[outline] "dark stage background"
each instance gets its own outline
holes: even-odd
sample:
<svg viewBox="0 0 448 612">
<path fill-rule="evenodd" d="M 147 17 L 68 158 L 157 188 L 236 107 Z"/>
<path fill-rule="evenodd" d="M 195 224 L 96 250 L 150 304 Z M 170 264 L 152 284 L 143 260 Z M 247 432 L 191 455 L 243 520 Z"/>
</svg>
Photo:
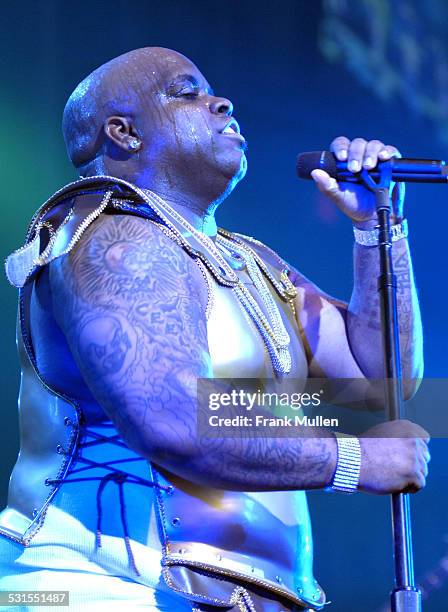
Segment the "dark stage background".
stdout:
<svg viewBox="0 0 448 612">
<path fill-rule="evenodd" d="M 63 104 L 75 85 L 95 67 L 129 49 L 151 45 L 165 46 L 181 51 L 197 63 L 216 91 L 230 98 L 249 143 L 249 173 L 219 212 L 220 225 L 254 235 L 271 245 L 330 294 L 349 300 L 352 275 L 352 240 L 350 222 L 317 196 L 313 185 L 295 179 L 295 155 L 301 151 L 327 148 L 335 135 L 375 137 L 397 145 L 406 156 L 443 158 L 448 152 L 448 75 L 447 62 L 448 6 L 442 1 L 408 1 L 332 1 L 278 0 L 274 3 L 246 0 L 220 3 L 172 0 L 126 0 L 61 2 L 54 0 L 25 0 L 19 3 L 2 3 L 0 48 L 2 61 L 1 97 L 2 257 L 22 244 L 26 224 L 34 210 L 56 189 L 74 178 L 59 130 Z M 333 602 L 330 610 L 375 612 L 387 601 L 392 578 L 389 500 L 361 494 L 349 497 L 312 492 L 309 497 L 314 526 L 316 574 Z M 410 186 L 406 205 L 423 314 L 427 376 L 446 377 L 448 372 L 445 350 L 448 338 L 446 266 L 447 261 L 448 186 Z M 432 442 L 432 469 L 426 490 L 413 498 L 414 534 L 417 576 L 425 577 L 447 552 L 446 440 Z M 0 430 L 0 506 L 5 500 L 7 479 L 17 453 L 16 396 L 19 378 L 14 339 L 16 293 L 3 277 L 0 284 L 1 299 L 2 423 Z M 427 611 L 447 610 L 448 586 L 438 584 L 424 606 Z M 431 409 L 447 410 L 442 404 Z"/>
</svg>

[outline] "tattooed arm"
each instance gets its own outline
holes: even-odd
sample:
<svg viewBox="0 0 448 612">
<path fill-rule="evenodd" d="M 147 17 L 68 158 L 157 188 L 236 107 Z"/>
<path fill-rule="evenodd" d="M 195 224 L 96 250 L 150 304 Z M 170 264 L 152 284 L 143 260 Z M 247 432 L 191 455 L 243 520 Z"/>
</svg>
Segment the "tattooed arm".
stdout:
<svg viewBox="0 0 448 612">
<path fill-rule="evenodd" d="M 238 490 L 306 489 L 324 487 L 331 481 L 336 461 L 336 445 L 330 432 L 304 428 L 307 437 L 295 439 L 239 438 L 213 440 L 197 437 L 196 379 L 213 375 L 207 342 L 205 312 L 208 297 L 205 282 L 196 263 L 155 225 L 143 219 L 127 216 L 103 216 L 93 224 L 70 254 L 50 264 L 50 280 L 55 318 L 63 331 L 82 375 L 96 400 L 113 421 L 128 445 L 141 455 L 189 480 L 202 484 Z"/>
<path fill-rule="evenodd" d="M 197 435 L 196 378 L 213 375 L 207 343 L 205 312 L 207 299 L 205 282 L 196 263 L 154 225 L 143 219 L 117 215 L 103 215 L 87 230 L 82 239 L 69 255 L 50 264 L 50 283 L 55 317 L 66 337 L 75 360 L 95 399 L 113 421 L 126 443 L 136 452 L 178 475 L 199 484 L 236 490 L 277 490 L 322 488 L 331 482 L 336 463 L 336 444 L 330 431 L 305 426 L 298 438 L 239 437 L 219 439 L 205 439 Z M 424 485 L 425 447 L 408 436 L 427 436 L 418 426 L 404 421 L 377 426 L 376 439 L 362 439 L 363 459 L 360 480 L 361 490 L 379 493 L 389 493 L 406 489 L 416 491 Z M 395 434 L 396 440 L 386 439 Z"/>
<path fill-rule="evenodd" d="M 362 364 L 363 373 L 370 378 L 380 378 L 384 376 L 382 353 L 380 298 L 377 286 L 377 279 L 379 268 L 379 249 L 355 245 L 354 261 L 355 277 L 354 288 L 347 314 L 347 325 L 350 344 L 358 364 Z M 404 380 L 416 380 L 423 375 L 423 349 L 422 330 L 419 305 L 414 280 L 408 241 L 403 239 L 392 244 L 394 271 L 397 278 L 397 302 L 401 359 Z M 408 396 L 415 392 L 415 383 L 407 383 L 405 390 Z"/>
<path fill-rule="evenodd" d="M 377 283 L 379 268 L 379 250 L 374 247 L 364 247 L 356 244 L 354 248 L 354 287 L 349 305 L 337 300 L 319 290 L 315 285 L 296 272 L 295 283 L 299 290 L 298 303 L 299 320 L 309 357 L 311 375 L 334 378 L 384 378 L 380 305 Z M 402 367 L 404 380 L 415 380 L 422 376 L 422 335 L 420 313 L 407 240 L 403 239 L 394 243 L 392 248 L 394 269 L 397 279 L 397 299 Z M 405 389 L 407 398 L 415 391 L 414 383 L 409 383 Z"/>
</svg>

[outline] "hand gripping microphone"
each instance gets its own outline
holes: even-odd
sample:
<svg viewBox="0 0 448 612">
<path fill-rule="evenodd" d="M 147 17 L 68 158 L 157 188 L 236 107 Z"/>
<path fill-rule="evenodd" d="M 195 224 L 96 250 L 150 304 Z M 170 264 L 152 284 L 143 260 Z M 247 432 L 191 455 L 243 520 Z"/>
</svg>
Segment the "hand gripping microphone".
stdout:
<svg viewBox="0 0 448 612">
<path fill-rule="evenodd" d="M 374 179 L 378 179 L 380 175 L 379 169 L 386 164 L 390 165 L 392 170 L 392 181 L 397 182 L 448 183 L 448 167 L 443 160 L 436 160 L 401 158 L 394 157 L 389 160 L 381 162 L 374 168 L 365 171 Z M 339 161 L 330 151 L 313 151 L 299 154 L 297 160 L 297 173 L 299 178 L 311 179 L 311 172 L 315 169 L 322 169 L 338 181 L 362 183 L 360 172 L 354 174 L 348 170 L 348 161 Z"/>
</svg>

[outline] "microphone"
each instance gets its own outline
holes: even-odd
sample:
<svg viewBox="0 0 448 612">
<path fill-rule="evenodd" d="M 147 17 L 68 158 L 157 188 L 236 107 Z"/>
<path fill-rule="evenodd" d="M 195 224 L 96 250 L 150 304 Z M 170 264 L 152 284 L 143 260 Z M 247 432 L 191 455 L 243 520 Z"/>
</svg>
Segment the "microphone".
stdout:
<svg viewBox="0 0 448 612">
<path fill-rule="evenodd" d="M 396 182 L 448 183 L 448 167 L 443 160 L 412 159 L 394 157 L 387 161 L 379 162 L 376 167 L 368 170 L 368 174 L 374 179 L 379 179 L 380 175 L 379 170 L 384 163 L 392 166 L 392 180 Z M 355 183 L 362 183 L 360 172 L 356 173 L 349 172 L 347 161 L 339 161 L 330 151 L 313 151 L 299 154 L 297 160 L 297 173 L 299 178 L 312 179 L 311 172 L 315 169 L 321 169 L 325 171 L 336 180 Z"/>
</svg>

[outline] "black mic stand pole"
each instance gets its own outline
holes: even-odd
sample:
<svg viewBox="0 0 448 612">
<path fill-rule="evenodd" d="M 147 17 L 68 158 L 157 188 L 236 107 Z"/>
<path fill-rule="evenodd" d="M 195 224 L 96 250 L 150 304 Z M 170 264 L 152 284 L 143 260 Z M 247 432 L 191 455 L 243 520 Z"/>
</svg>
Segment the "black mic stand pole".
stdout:
<svg viewBox="0 0 448 612">
<path fill-rule="evenodd" d="M 392 165 L 388 162 L 383 162 L 380 166 L 380 179 L 377 184 L 365 169 L 360 173 L 364 183 L 375 195 L 378 220 L 379 238 L 380 272 L 378 279 L 378 289 L 380 296 L 385 372 L 386 404 L 389 420 L 404 419 L 404 413 L 397 306 L 397 283 L 393 268 L 390 228 L 390 216 L 391 212 L 390 189 L 392 178 Z M 414 574 L 409 494 L 394 494 L 391 496 L 395 578 L 395 587 L 391 594 L 391 612 L 421 612 L 421 593 L 415 585 Z"/>
</svg>

